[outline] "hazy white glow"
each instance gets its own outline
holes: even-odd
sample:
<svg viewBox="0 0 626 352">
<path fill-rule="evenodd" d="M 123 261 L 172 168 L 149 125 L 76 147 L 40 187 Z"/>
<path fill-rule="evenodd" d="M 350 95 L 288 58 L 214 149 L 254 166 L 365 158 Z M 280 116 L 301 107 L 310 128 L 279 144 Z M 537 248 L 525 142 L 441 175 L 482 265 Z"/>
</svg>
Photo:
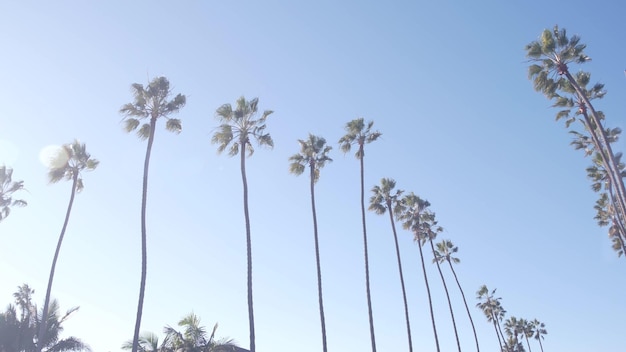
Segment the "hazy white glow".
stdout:
<svg viewBox="0 0 626 352">
<path fill-rule="evenodd" d="M 48 168 L 58 168 L 63 166 L 68 162 L 69 157 L 63 148 L 59 146 L 53 145 L 48 145 L 41 149 L 39 154 L 39 158 L 41 163 Z"/>
</svg>

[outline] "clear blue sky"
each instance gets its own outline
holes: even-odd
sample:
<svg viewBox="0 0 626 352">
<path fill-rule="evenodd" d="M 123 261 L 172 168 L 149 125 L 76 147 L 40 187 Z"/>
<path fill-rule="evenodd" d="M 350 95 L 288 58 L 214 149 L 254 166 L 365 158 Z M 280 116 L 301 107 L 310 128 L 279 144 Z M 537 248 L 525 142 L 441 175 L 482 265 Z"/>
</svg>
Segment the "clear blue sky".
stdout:
<svg viewBox="0 0 626 352">
<path fill-rule="evenodd" d="M 148 279 L 142 331 L 159 332 L 193 310 L 208 327 L 219 321 L 218 333 L 248 347 L 244 225 L 238 160 L 218 155 L 209 138 L 217 125 L 214 109 L 241 96 L 260 98 L 260 108 L 275 110 L 267 125 L 276 145 L 273 151 L 259 148 L 248 162 L 254 265 L 254 292 L 258 351 L 321 351 L 312 230 L 307 178 L 289 175 L 287 159 L 309 132 L 323 136 L 333 145 L 332 162 L 323 170 L 316 190 L 329 350 L 334 351 L 368 351 L 369 343 L 360 224 L 358 163 L 352 154 L 343 155 L 336 144 L 347 121 L 360 117 L 371 120 L 384 136 L 366 149 L 366 190 L 387 176 L 396 179 L 399 187 L 428 199 L 445 231 L 441 236 L 460 246 L 459 276 L 473 307 L 475 291 L 483 284 L 497 289 L 509 314 L 547 323 L 546 351 L 623 351 L 625 272 L 626 262 L 611 251 L 606 229 L 595 226 L 593 205 L 596 199 L 583 169 L 590 163 L 568 145 L 571 139 L 545 98 L 534 91 L 527 78 L 524 45 L 555 24 L 581 35 L 593 60 L 583 68 L 607 86 L 608 94 L 596 107 L 605 112 L 611 127 L 623 127 L 626 61 L 624 7 L 617 2 L 495 1 L 341 1 L 187 1 L 55 1 L 0 1 L 0 162 L 14 168 L 14 178 L 26 182 L 28 207 L 15 210 L 0 226 L 0 306 L 8 305 L 17 286 L 25 282 L 35 288 L 38 302 L 43 301 L 49 268 L 70 193 L 70 183 L 47 184 L 46 169 L 39 160 L 40 149 L 80 139 L 101 163 L 96 171 L 84 174 L 85 191 L 77 196 L 57 268 L 53 291 L 63 308 L 82 307 L 66 325 L 66 333 L 83 338 L 96 352 L 119 351 L 122 343 L 132 337 L 140 278 L 140 226 L 141 182 L 145 142 L 124 132 L 118 109 L 132 99 L 129 86 L 164 74 L 178 93 L 187 94 L 188 104 L 179 114 L 184 130 L 179 136 L 158 128 L 151 162 L 148 207 Z M 378 351 L 407 351 L 399 279 L 388 218 L 368 213 L 372 294 Z M 415 350 L 435 351 L 417 248 L 408 232 L 400 232 Z M 429 266 L 442 351 L 453 351 L 455 344 L 445 299 L 433 265 Z M 497 341 L 483 314 L 472 308 L 483 351 L 497 351 Z M 457 291 L 452 289 L 464 351 L 473 349 L 472 333 Z M 615 149 L 626 150 L 623 140 Z"/>
</svg>

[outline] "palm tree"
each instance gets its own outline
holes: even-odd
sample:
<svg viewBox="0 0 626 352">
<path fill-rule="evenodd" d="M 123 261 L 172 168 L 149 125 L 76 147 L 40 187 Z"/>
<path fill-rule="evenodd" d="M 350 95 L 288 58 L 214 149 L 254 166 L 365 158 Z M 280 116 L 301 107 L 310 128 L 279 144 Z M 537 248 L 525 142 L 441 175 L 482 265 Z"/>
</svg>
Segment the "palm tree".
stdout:
<svg viewBox="0 0 626 352">
<path fill-rule="evenodd" d="M 248 207 L 248 189 L 245 165 L 246 151 L 248 156 L 252 156 L 254 149 L 250 139 L 255 139 L 259 145 L 273 147 L 273 141 L 269 133 L 265 132 L 267 117 L 274 112 L 266 109 L 260 117 L 256 118 L 258 114 L 258 97 L 248 101 L 243 96 L 238 99 L 234 111 L 231 104 L 225 104 L 216 109 L 216 116 L 222 123 L 212 137 L 212 143 L 218 144 L 218 154 L 228 149 L 229 156 L 240 155 L 240 165 L 243 187 L 244 216 L 245 220 L 247 249 L 247 293 L 250 337 L 250 351 L 255 352 L 255 337 L 252 290 L 252 255 L 249 212 Z"/>
<path fill-rule="evenodd" d="M 37 339 L 37 332 L 43 324 L 40 318 L 43 314 L 43 310 L 38 317 L 36 305 L 32 302 L 32 295 L 34 291 L 28 285 L 24 284 L 14 293 L 15 305 L 9 305 L 6 311 L 0 314 L 0 351 L 32 352 L 38 350 L 49 352 L 72 351 L 90 351 L 90 347 L 76 337 L 59 338 L 63 330 L 62 324 L 78 309 L 77 307 L 70 309 L 61 317 L 58 303 L 55 299 L 50 302 L 47 316 L 45 340 Z M 20 314 L 16 313 L 19 308 Z"/>
<path fill-rule="evenodd" d="M 441 263 L 445 261 L 448 262 L 449 265 L 462 296 L 467 313 L 472 327 L 477 349 L 478 352 L 480 351 L 479 346 L 476 330 L 473 321 L 465 296 L 452 263 L 459 263 L 461 259 L 451 256 L 459 250 L 450 240 L 444 240 L 436 244 L 437 249 L 435 253 L 437 260 Z"/>
<path fill-rule="evenodd" d="M 500 326 L 500 321 L 502 321 L 506 312 L 501 306 L 500 297 L 496 298 L 494 297 L 496 289 L 489 291 L 486 285 L 482 285 L 477 292 L 477 298 L 480 302 L 476 306 L 481 309 L 489 322 L 493 323 L 494 327 L 499 343 L 501 349 L 505 349 L 506 342 Z"/>
<path fill-rule="evenodd" d="M 507 351 L 518 349 L 515 347 L 518 346 L 520 342 L 519 343 L 518 336 L 522 333 L 521 328 L 521 324 L 520 320 L 513 316 L 507 319 L 504 323 L 506 333 L 508 337 L 507 342 Z"/>
<path fill-rule="evenodd" d="M 394 218 L 394 207 L 397 208 L 401 206 L 398 199 L 404 191 L 400 190 L 393 191 L 396 185 L 395 180 L 388 178 L 382 178 L 380 186 L 376 185 L 372 189 L 373 194 L 370 199 L 370 205 L 368 209 L 375 212 L 377 214 L 382 215 L 386 212 L 388 212 L 392 230 L 395 246 L 402 293 L 405 312 L 409 350 L 411 352 L 413 351 L 412 344 L 412 339 L 410 326 L 408 305 L 403 274 L 401 258 L 398 241 Z"/>
<path fill-rule="evenodd" d="M 26 201 L 19 199 L 13 199 L 13 194 L 18 191 L 23 190 L 23 181 L 13 181 L 12 178 L 13 169 L 7 167 L 1 164 L 0 169 L 0 222 L 10 214 L 11 207 L 16 206 L 25 206 L 27 205 Z"/>
<path fill-rule="evenodd" d="M 159 346 L 159 339 L 157 335 L 148 331 L 147 333 L 142 333 L 139 338 L 139 342 L 138 351 L 141 352 L 162 352 L 162 350 Z M 133 340 L 129 340 L 122 345 L 122 349 L 131 350 L 133 346 Z"/>
<path fill-rule="evenodd" d="M 181 120 L 169 117 L 180 110 L 187 103 L 184 95 L 178 94 L 170 101 L 171 91 L 169 81 L 164 77 L 156 77 L 146 87 L 138 83 L 132 84 L 131 89 L 134 101 L 121 106 L 120 113 L 124 115 L 125 128 L 128 133 L 136 130 L 140 139 L 147 140 L 147 146 L 144 163 L 141 214 L 141 240 L 142 256 L 140 288 L 133 342 L 132 352 L 138 352 L 139 335 L 145 292 L 147 270 L 147 244 L 146 213 L 148 182 L 148 175 L 151 151 L 154 141 L 157 122 L 160 118 L 166 119 L 166 129 L 175 133 L 180 133 L 182 129 Z"/>
<path fill-rule="evenodd" d="M 533 331 L 534 337 L 534 338 L 539 342 L 541 350 L 543 352 L 542 340 L 544 339 L 544 335 L 548 334 L 545 328 L 545 324 L 541 322 L 536 319 L 534 319 L 531 323 Z"/>
<path fill-rule="evenodd" d="M 165 338 L 160 349 L 164 352 L 219 352 L 234 351 L 236 346 L 231 339 L 215 340 L 215 333 L 218 327 L 217 322 L 213 328 L 211 333 L 208 337 L 206 327 L 200 325 L 200 318 L 192 312 L 178 322 L 178 326 L 182 328 L 181 332 L 169 326 L 164 327 Z"/>
<path fill-rule="evenodd" d="M 533 337 L 534 333 L 533 326 L 532 322 L 531 322 L 523 318 L 518 320 L 520 334 L 523 335 L 524 339 L 526 340 L 529 352 L 531 352 L 531 348 L 529 342 L 529 337 Z"/>
<path fill-rule="evenodd" d="M 301 175 L 308 164 L 310 171 L 310 192 L 314 234 L 315 250 L 318 287 L 318 295 L 322 336 L 322 341 L 323 351 L 327 352 L 327 346 L 325 320 L 323 305 L 321 268 L 319 251 L 318 230 L 316 213 L 314 185 L 318 181 L 320 174 L 320 170 L 324 167 L 327 162 L 332 162 L 332 158 L 328 157 L 328 153 L 332 150 L 332 146 L 327 146 L 324 138 L 309 134 L 308 140 L 298 140 L 301 149 L 299 153 L 294 155 L 289 158 L 290 163 L 290 172 L 296 175 Z"/>
<path fill-rule="evenodd" d="M 526 46 L 527 56 L 535 63 L 529 66 L 529 78 L 533 80 L 534 88 L 550 99 L 555 99 L 554 107 L 564 108 L 557 113 L 557 120 L 566 118 L 566 128 L 578 119 L 583 125 L 585 133 L 572 132 L 578 137 L 572 144 L 578 149 L 584 149 L 587 155 L 595 155 L 600 161 L 600 168 L 605 171 L 603 186 L 605 190 L 600 197 L 605 197 L 607 192 L 611 200 L 596 204 L 604 206 L 596 218 L 601 225 L 612 223 L 609 233 L 614 242 L 614 247 L 620 255 L 624 253 L 624 241 L 626 237 L 626 188 L 624 184 L 624 164 L 620 163 L 621 153 L 614 153 L 610 144 L 617 140 L 621 132 L 619 128 L 612 129 L 603 127 L 604 114 L 600 111 L 596 111 L 590 100 L 602 98 L 606 93 L 603 84 L 596 84 L 589 88 L 590 74 L 582 71 L 572 76 L 568 66 L 573 63 L 581 64 L 591 60 L 584 52 L 586 45 L 580 43 L 580 37 L 575 35 L 568 39 L 566 31 L 555 26 L 552 30 L 544 30 L 539 40 L 534 41 Z M 594 175 L 588 175 L 594 180 Z M 597 192 L 601 189 L 594 187 Z"/>
<path fill-rule="evenodd" d="M 440 349 L 432 303 L 432 299 L 426 270 L 422 247 L 428 239 L 436 232 L 440 232 L 441 228 L 436 226 L 435 215 L 428 208 L 431 204 L 427 201 L 422 199 L 413 193 L 411 193 L 401 198 L 399 209 L 403 210 L 396 213 L 397 219 L 402 222 L 404 229 L 412 231 L 414 235 L 414 240 L 418 246 L 424 280 L 426 287 L 428 296 L 431 319 L 437 350 L 439 352 Z"/>
<path fill-rule="evenodd" d="M 376 347 L 374 329 L 374 325 L 371 300 L 369 276 L 369 266 L 367 236 L 365 214 L 364 168 L 364 145 L 372 142 L 378 139 L 382 134 L 377 131 L 371 131 L 373 125 L 372 121 L 365 123 L 363 118 L 358 118 L 347 123 L 345 127 L 347 134 L 340 138 L 339 142 L 341 150 L 345 153 L 349 152 L 353 144 L 358 147 L 355 157 L 360 160 L 360 180 L 361 202 L 362 226 L 363 230 L 364 252 L 365 271 L 366 281 L 366 292 L 367 298 L 370 333 L 372 352 L 376 352 Z"/>
<path fill-rule="evenodd" d="M 61 247 L 70 217 L 75 195 L 83 190 L 84 186 L 81 174 L 84 170 L 91 171 L 95 169 L 99 163 L 96 159 L 91 158 L 91 156 L 86 150 L 86 145 L 76 140 L 72 143 L 63 145 L 56 159 L 64 161 L 63 163 L 51 163 L 48 175 L 50 183 L 56 183 L 64 179 L 72 182 L 70 197 L 66 212 L 65 218 L 57 244 L 50 271 L 47 288 L 42 315 L 42 322 L 38 337 L 39 341 L 45 341 L 47 337 L 45 335 L 47 331 L 49 305 L 56 264 L 58 259 Z M 40 344 L 38 351 L 40 352 L 42 347 Z"/>
</svg>

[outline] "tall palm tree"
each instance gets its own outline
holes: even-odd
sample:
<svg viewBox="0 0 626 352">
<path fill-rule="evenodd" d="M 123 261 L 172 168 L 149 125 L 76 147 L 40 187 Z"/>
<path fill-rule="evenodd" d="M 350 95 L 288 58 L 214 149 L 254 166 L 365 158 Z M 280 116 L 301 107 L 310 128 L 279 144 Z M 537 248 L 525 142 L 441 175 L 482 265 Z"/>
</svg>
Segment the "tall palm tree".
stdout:
<svg viewBox="0 0 626 352">
<path fill-rule="evenodd" d="M 51 163 L 48 175 L 50 183 L 56 183 L 62 180 L 68 180 L 72 182 L 70 197 L 66 212 L 65 218 L 58 240 L 50 271 L 42 315 L 42 322 L 38 337 L 39 341 L 45 341 L 47 329 L 50 298 L 56 265 L 69 220 L 74 200 L 76 194 L 82 191 L 84 187 L 81 172 L 85 170 L 92 171 L 98 166 L 99 162 L 95 159 L 87 152 L 85 144 L 76 140 L 72 143 L 63 145 L 56 159 L 66 161 L 63 163 Z M 38 351 L 40 352 L 42 346 L 38 345 Z"/>
<path fill-rule="evenodd" d="M 333 161 L 327 154 L 332 150 L 332 146 L 327 146 L 324 138 L 309 134 L 308 140 L 298 140 L 301 149 L 299 153 L 294 155 L 289 158 L 290 163 L 290 172 L 296 175 L 301 175 L 308 165 L 310 172 L 310 192 L 313 223 L 317 275 L 318 287 L 318 295 L 322 336 L 322 341 L 323 351 L 327 352 L 327 345 L 325 319 L 323 305 L 321 268 L 320 262 L 318 232 L 315 199 L 315 190 L 314 185 L 318 180 L 320 175 L 320 171 L 327 163 Z"/>
<path fill-rule="evenodd" d="M 531 352 L 531 346 L 530 348 L 529 337 L 533 337 L 534 333 L 533 326 L 532 322 L 531 322 L 523 318 L 518 320 L 520 334 L 523 336 L 527 343 L 528 349 L 529 352 Z"/>
<path fill-rule="evenodd" d="M 246 231 L 247 255 L 247 293 L 250 337 L 250 351 L 255 352 L 255 338 L 252 283 L 252 252 L 248 203 L 248 189 L 245 164 L 246 152 L 249 157 L 255 152 L 251 142 L 253 138 L 261 146 L 273 147 L 273 141 L 269 133 L 265 132 L 267 117 L 274 112 L 266 109 L 257 119 L 258 111 L 258 97 L 248 101 L 242 96 L 237 101 L 234 110 L 231 104 L 225 104 L 216 109 L 216 116 L 222 123 L 212 137 L 212 143 L 218 144 L 218 154 L 228 149 L 228 156 L 240 155 L 240 165 L 243 187 L 244 214 Z"/>
<path fill-rule="evenodd" d="M 375 335 L 371 299 L 369 273 L 369 264 L 367 238 L 365 211 L 364 169 L 364 145 L 377 140 L 382 134 L 377 131 L 372 131 L 373 124 L 372 120 L 366 124 L 363 118 L 359 118 L 351 121 L 346 124 L 345 129 L 347 133 L 339 140 L 341 150 L 346 153 L 351 150 L 352 145 L 356 145 L 358 149 L 354 156 L 360 161 L 360 180 L 361 202 L 362 226 L 363 230 L 364 252 L 365 271 L 366 281 L 366 292 L 367 298 L 370 333 L 372 352 L 376 351 Z"/>
<path fill-rule="evenodd" d="M 394 208 L 400 209 L 401 205 L 399 201 L 399 198 L 403 192 L 402 190 L 393 191 L 396 185 L 395 180 L 388 178 L 382 178 L 380 186 L 376 185 L 372 189 L 373 194 L 370 199 L 370 204 L 368 209 L 375 212 L 377 214 L 382 215 L 386 212 L 388 213 L 392 229 L 397 258 L 398 267 L 404 306 L 409 348 L 409 352 L 413 352 L 408 306 L 402 267 L 401 257 L 399 247 L 394 217 Z"/>
<path fill-rule="evenodd" d="M 12 178 L 13 169 L 7 167 L 1 164 L 0 169 L 0 222 L 10 214 L 11 207 L 16 206 L 25 206 L 27 205 L 26 201 L 19 199 L 13 199 L 13 194 L 23 189 L 23 181 L 13 181 Z"/>
<path fill-rule="evenodd" d="M 166 129 L 175 133 L 180 133 L 182 129 L 181 120 L 169 116 L 178 112 L 186 103 L 186 96 L 178 94 L 170 100 L 172 93 L 169 81 L 164 77 L 156 77 L 145 87 L 141 84 L 135 83 L 130 86 L 133 96 L 133 102 L 125 104 L 120 108 L 120 113 L 124 115 L 125 127 L 127 132 L 137 131 L 139 138 L 147 141 L 147 145 L 144 163 L 143 174 L 141 217 L 141 239 L 142 257 L 140 287 L 135 327 L 134 332 L 132 352 L 137 352 L 145 292 L 147 269 L 147 245 L 146 214 L 149 166 L 152 147 L 154 142 L 157 121 L 161 118 L 166 119 Z"/>
<path fill-rule="evenodd" d="M 464 293 L 453 266 L 452 263 L 459 263 L 461 259 L 451 256 L 459 250 L 450 240 L 443 240 L 437 244 L 435 253 L 437 260 L 441 263 L 447 261 L 452 272 L 458 287 L 461 293 L 468 316 L 472 327 L 475 340 L 476 344 L 477 352 L 481 351 L 480 350 L 479 344 L 475 327 Z"/>
<path fill-rule="evenodd" d="M 546 335 L 547 331 L 545 327 L 545 324 L 541 322 L 536 319 L 535 319 L 531 322 L 534 336 L 535 339 L 539 342 L 541 350 L 543 352 L 542 340 L 544 339 L 544 335 Z"/>
<path fill-rule="evenodd" d="M 439 343 L 435 320 L 431 294 L 427 275 L 422 247 L 434 233 L 441 231 L 440 227 L 437 227 L 434 213 L 429 210 L 430 203 L 411 192 L 403 197 L 400 202 L 400 206 L 401 212 L 396 212 L 397 219 L 401 221 L 404 229 L 409 230 L 414 233 L 414 240 L 418 246 L 422 268 L 423 276 L 427 291 L 432 325 L 437 351 L 440 351 Z"/>
<path fill-rule="evenodd" d="M 73 308 L 67 311 L 64 315 L 60 315 L 58 302 L 54 300 L 50 301 L 47 317 L 45 340 L 38 339 L 37 333 L 42 325 L 41 316 L 43 312 L 38 315 L 37 308 L 31 299 L 34 292 L 28 285 L 24 284 L 14 293 L 15 305 L 10 305 L 5 312 L 0 313 L 0 351 L 23 351 L 30 352 L 40 350 L 47 352 L 74 351 L 90 351 L 90 347 L 76 337 L 59 338 L 64 329 L 62 325 L 78 308 Z"/>
<path fill-rule="evenodd" d="M 493 323 L 494 327 L 499 343 L 501 351 L 505 348 L 506 341 L 501 329 L 500 323 L 503 319 L 506 312 L 501 305 L 501 298 L 494 297 L 496 289 L 489 291 L 486 285 L 482 285 L 477 292 L 477 298 L 480 302 L 476 306 L 481 309 L 489 322 Z"/>
<path fill-rule="evenodd" d="M 547 98 L 556 100 L 553 106 L 563 108 L 556 114 L 557 120 L 566 118 L 566 127 L 577 120 L 582 122 L 584 134 L 573 131 L 579 138 L 572 143 L 578 149 L 584 149 L 587 155 L 595 154 L 600 159 L 600 166 L 605 172 L 604 192 L 600 196 L 604 197 L 607 192 L 611 202 L 604 202 L 602 210 L 598 215 L 599 224 L 603 225 L 610 222 L 612 225 L 609 231 L 619 255 L 624 253 L 624 242 L 626 238 L 626 188 L 624 184 L 624 164 L 620 163 L 621 153 L 614 153 L 611 144 L 617 140 L 621 130 L 603 127 L 604 115 L 601 111 L 596 111 L 590 100 L 602 98 L 606 93 L 603 84 L 596 84 L 589 88 L 590 73 L 580 71 L 574 75 L 570 72 L 569 65 L 574 63 L 581 64 L 591 60 L 584 52 L 586 45 L 580 43 L 580 37 L 576 36 L 568 37 L 565 30 L 556 26 L 551 30 L 544 30 L 539 40 L 533 41 L 525 47 L 528 56 L 533 63 L 529 68 L 529 78 L 533 80 L 535 90 L 544 94 Z M 594 175 L 588 175 L 593 179 Z"/>
<path fill-rule="evenodd" d="M 508 337 L 507 344 L 507 351 L 516 350 L 520 342 L 519 341 L 518 336 L 522 334 L 521 328 L 521 324 L 520 320 L 513 316 L 506 319 L 504 323 L 505 331 Z"/>
</svg>

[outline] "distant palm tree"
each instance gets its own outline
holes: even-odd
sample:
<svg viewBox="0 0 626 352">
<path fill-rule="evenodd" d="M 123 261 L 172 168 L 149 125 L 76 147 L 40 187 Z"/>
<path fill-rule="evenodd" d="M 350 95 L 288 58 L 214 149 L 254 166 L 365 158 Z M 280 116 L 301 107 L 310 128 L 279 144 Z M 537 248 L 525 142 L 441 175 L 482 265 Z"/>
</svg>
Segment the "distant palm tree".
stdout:
<svg viewBox="0 0 626 352">
<path fill-rule="evenodd" d="M 505 348 L 506 341 L 502 332 L 500 325 L 500 323 L 503 319 L 506 312 L 502 307 L 500 302 L 501 298 L 496 298 L 494 297 L 496 289 L 489 291 L 486 285 L 482 285 L 477 292 L 477 298 L 480 302 L 476 306 L 481 309 L 489 322 L 493 323 L 501 349 Z"/>
<path fill-rule="evenodd" d="M 506 333 L 508 337 L 507 348 L 509 350 L 514 350 L 518 348 L 514 348 L 519 345 L 519 341 L 518 336 L 522 334 L 521 327 L 521 322 L 516 317 L 512 316 L 505 320 L 504 325 Z"/>
<path fill-rule="evenodd" d="M 56 264 L 58 259 L 61 247 L 70 217 L 75 195 L 83 190 L 84 186 L 81 175 L 81 172 L 85 170 L 90 171 L 95 169 L 99 164 L 98 160 L 91 158 L 91 156 L 86 150 L 85 144 L 76 140 L 72 143 L 63 145 L 56 157 L 57 163 L 51 163 L 48 174 L 50 183 L 56 183 L 64 179 L 72 182 L 70 197 L 66 212 L 65 218 L 57 244 L 50 271 L 42 316 L 38 339 L 40 341 L 44 341 L 48 338 L 45 335 L 47 331 L 49 305 Z M 42 345 L 38 345 L 38 352 L 40 352 Z"/>
<path fill-rule="evenodd" d="M 148 181 L 148 175 L 151 152 L 155 136 L 157 121 L 161 118 L 166 119 L 166 129 L 175 133 L 181 133 L 182 125 L 179 119 L 171 118 L 170 115 L 178 112 L 186 103 L 186 97 L 180 93 L 170 100 L 171 92 L 169 81 L 164 77 L 156 77 L 145 87 L 137 82 L 131 85 L 134 101 L 121 106 L 120 113 L 124 115 L 125 127 L 127 132 L 137 131 L 139 138 L 148 142 L 144 161 L 142 194 L 141 219 L 142 259 L 140 288 L 136 320 L 134 332 L 132 352 L 137 352 L 139 347 L 139 337 L 145 292 L 147 269 L 147 243 L 146 216 Z M 148 121 L 142 124 L 144 120 Z"/>
<path fill-rule="evenodd" d="M 20 199 L 13 199 L 13 194 L 18 191 L 23 190 L 23 181 L 13 181 L 12 178 L 13 169 L 5 167 L 3 164 L 0 168 L 0 222 L 10 214 L 11 207 L 16 206 L 26 206 L 27 202 Z"/>
<path fill-rule="evenodd" d="M 459 250 L 450 240 L 444 240 L 436 244 L 437 249 L 435 253 L 437 260 L 441 263 L 445 261 L 448 262 L 449 265 L 462 296 L 467 313 L 472 327 L 475 340 L 476 344 L 477 352 L 480 352 L 479 345 L 476 330 L 473 321 L 463 290 L 459 281 L 456 273 L 452 264 L 452 262 L 459 263 L 461 259 L 451 256 Z"/>
<path fill-rule="evenodd" d="M 373 317 L 371 300 L 369 276 L 369 266 L 367 236 L 365 214 L 364 168 L 364 145 L 372 142 L 378 139 L 382 134 L 377 131 L 371 131 L 373 124 L 372 120 L 365 125 L 364 118 L 358 118 L 347 123 L 345 127 L 347 134 L 340 138 L 339 142 L 341 150 L 345 153 L 349 152 L 353 144 L 359 147 L 354 156 L 360 161 L 360 176 L 361 198 L 361 207 L 363 234 L 364 248 L 365 273 L 366 277 L 366 290 L 370 331 L 370 335 L 372 352 L 376 352 L 376 348 Z"/>
<path fill-rule="evenodd" d="M 373 194 L 370 199 L 370 205 L 368 209 L 380 215 L 388 212 L 393 234 L 395 246 L 402 293 L 405 312 L 409 350 L 411 352 L 413 351 L 408 307 L 400 253 L 394 217 L 394 207 L 397 210 L 402 211 L 400 203 L 398 199 L 403 192 L 402 190 L 393 191 L 396 185 L 395 180 L 388 178 L 382 178 L 380 186 L 376 185 L 372 189 Z"/>
<path fill-rule="evenodd" d="M 527 343 L 528 349 L 529 352 L 531 352 L 531 348 L 529 342 L 529 338 L 533 337 L 534 333 L 533 326 L 532 322 L 531 322 L 523 318 L 518 320 L 520 334 L 524 337 Z"/>
<path fill-rule="evenodd" d="M 39 350 L 47 352 L 76 351 L 90 351 L 90 347 L 76 337 L 59 338 L 63 330 L 62 324 L 79 308 L 73 308 L 69 310 L 61 317 L 57 300 L 51 300 L 47 316 L 45 340 L 37 339 L 37 333 L 42 325 L 40 318 L 43 312 L 38 315 L 37 308 L 32 301 L 32 295 L 34 291 L 28 285 L 24 284 L 14 294 L 16 305 L 9 305 L 5 312 L 0 312 L 0 351 L 7 352 L 30 352 Z"/>
<path fill-rule="evenodd" d="M 294 155 L 289 158 L 290 163 L 290 172 L 296 175 L 302 174 L 307 166 L 309 166 L 310 172 L 310 192 L 313 222 L 316 261 L 318 288 L 318 295 L 322 335 L 322 341 L 323 351 L 327 352 L 327 345 L 325 321 L 322 292 L 322 281 L 320 260 L 318 234 L 317 218 L 316 213 L 314 185 L 318 181 L 320 174 L 320 170 L 329 162 L 333 161 L 328 155 L 332 148 L 331 146 L 327 146 L 324 138 L 309 134 L 308 140 L 298 140 L 301 149 L 299 153 Z"/>
<path fill-rule="evenodd" d="M 396 213 L 398 220 L 402 222 L 404 229 L 409 230 L 414 233 L 414 240 L 418 246 L 422 268 L 425 285 L 427 290 L 431 319 L 436 346 L 438 352 L 440 351 L 439 343 L 435 320 L 431 294 L 427 275 L 422 247 L 434 233 L 442 230 L 436 224 L 435 215 L 428 208 L 431 204 L 427 201 L 422 199 L 412 192 L 401 199 L 402 212 Z"/>
<path fill-rule="evenodd" d="M 535 319 L 531 322 L 534 333 L 534 338 L 539 342 L 541 350 L 543 352 L 542 340 L 544 339 L 544 335 L 548 334 L 547 333 L 547 330 L 545 328 L 545 324 L 541 322 L 536 319 Z"/>
<path fill-rule="evenodd" d="M 159 345 L 159 339 L 157 335 L 150 332 L 140 334 L 139 341 L 138 352 L 163 352 Z M 133 346 L 133 340 L 129 340 L 122 345 L 122 349 L 131 350 Z"/>
<path fill-rule="evenodd" d="M 234 111 L 231 104 L 225 104 L 216 109 L 216 116 L 222 123 L 212 137 L 212 143 L 218 144 L 218 154 L 227 149 L 230 156 L 240 155 L 240 165 L 243 187 L 244 218 L 245 218 L 247 250 L 247 280 L 250 341 L 250 352 L 255 352 L 255 337 L 253 303 L 252 286 L 252 254 L 250 220 L 248 206 L 248 189 L 245 164 L 246 152 L 248 156 L 252 156 L 254 149 L 251 142 L 251 138 L 255 139 L 259 145 L 273 147 L 273 141 L 269 133 L 265 132 L 267 117 L 274 112 L 266 109 L 260 117 L 256 118 L 258 114 L 258 97 L 248 101 L 243 96 L 238 99 Z"/>
</svg>

